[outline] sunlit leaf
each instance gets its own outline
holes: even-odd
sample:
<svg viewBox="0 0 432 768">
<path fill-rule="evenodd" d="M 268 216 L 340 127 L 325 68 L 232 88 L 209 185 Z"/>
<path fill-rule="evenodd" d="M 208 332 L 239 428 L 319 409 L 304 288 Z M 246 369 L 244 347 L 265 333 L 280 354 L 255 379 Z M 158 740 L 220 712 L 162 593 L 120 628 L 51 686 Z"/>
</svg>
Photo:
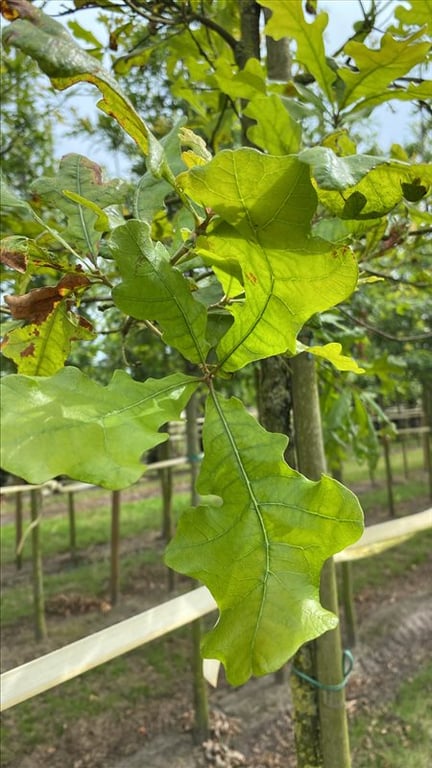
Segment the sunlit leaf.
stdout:
<svg viewBox="0 0 432 768">
<path fill-rule="evenodd" d="M 298 351 L 305 351 L 329 362 L 337 369 L 343 371 L 350 371 L 357 374 L 364 373 L 364 369 L 360 367 L 354 359 L 349 356 L 342 354 L 342 345 L 336 341 L 322 346 L 307 346 L 298 342 Z"/>
<path fill-rule="evenodd" d="M 2 424 L 1 467 L 33 483 L 41 483 L 60 474 L 113 489 L 127 487 L 138 480 L 145 468 L 141 461 L 144 452 L 167 439 L 167 434 L 157 431 L 166 421 L 177 419 L 199 381 L 179 373 L 160 380 L 150 379 L 143 383 L 135 382 L 124 372 L 116 371 L 110 383 L 105 387 L 88 378 L 76 368 L 67 367 L 53 376 L 46 378 L 13 375 L 2 378 Z"/>
<path fill-rule="evenodd" d="M 322 203 L 331 213 L 344 219 L 372 219 L 381 217 L 390 212 L 403 198 L 406 192 L 409 198 L 415 196 L 416 201 L 426 196 L 432 183 L 432 166 L 427 164 L 411 165 L 393 160 L 373 168 L 354 186 L 349 186 L 343 190 L 337 188 L 337 179 L 334 183 L 333 192 L 330 188 L 331 180 L 330 172 L 326 177 L 327 188 L 318 188 L 319 199 Z M 338 159 L 346 162 L 349 158 Z"/>
<path fill-rule="evenodd" d="M 282 459 L 287 440 L 284 436 L 266 432 L 247 412 L 239 401 L 215 399 L 208 404 L 203 434 L 205 454 L 197 486 L 200 494 L 220 496 L 221 504 L 205 503 L 182 514 L 174 540 L 169 545 L 166 558 L 169 566 L 200 580 L 209 588 L 218 604 L 220 615 L 216 627 L 204 638 L 202 649 L 204 656 L 221 660 L 225 665 L 229 681 L 236 685 L 244 683 L 250 676 L 268 674 L 281 666 L 294 654 L 300 645 L 335 627 L 337 618 L 324 609 L 319 602 L 320 569 L 326 559 L 358 538 L 362 531 L 362 514 L 357 500 L 347 489 L 324 475 L 319 482 L 309 481 L 287 466 Z"/>
<path fill-rule="evenodd" d="M 355 61 L 356 71 L 346 68 L 338 69 L 338 76 L 344 81 L 345 85 L 341 106 L 345 107 L 360 99 L 367 101 L 384 93 L 389 85 L 398 78 L 408 73 L 411 69 L 424 60 L 430 47 L 430 42 L 414 42 L 420 36 L 418 32 L 408 38 L 398 40 L 389 33 L 383 35 L 379 49 L 368 48 L 364 43 L 353 41 L 348 42 L 344 48 L 344 52 Z"/>
<path fill-rule="evenodd" d="M 302 0 L 291 0 L 287 3 L 276 0 L 258 0 L 259 4 L 272 10 L 272 15 L 265 28 L 266 34 L 276 40 L 286 37 L 296 40 L 297 46 L 295 57 L 315 79 L 327 97 L 330 102 L 335 100 L 333 85 L 336 79 L 336 73 L 328 63 L 326 57 L 323 35 L 328 23 L 328 14 L 324 12 L 318 14 L 312 23 L 308 23 L 304 16 Z"/>
<path fill-rule="evenodd" d="M 327 242 L 311 236 L 310 224 L 317 202 L 308 167 L 293 157 L 276 157 L 262 154 L 252 149 L 220 152 L 207 166 L 193 169 L 177 178 L 178 182 L 194 200 L 215 211 L 228 225 L 220 225 L 213 234 L 198 239 L 197 247 L 207 264 L 215 264 L 218 276 L 226 293 L 233 277 L 239 281 L 235 266 L 242 271 L 240 280 L 245 294 L 244 302 L 226 305 L 234 318 L 234 323 L 220 342 L 216 351 L 225 370 L 233 371 L 253 360 L 288 351 L 295 354 L 296 336 L 305 322 L 315 313 L 333 306 L 347 297 L 356 288 L 357 266 L 354 256 L 346 246 L 334 247 Z"/>
<path fill-rule="evenodd" d="M 245 99 L 252 99 L 259 94 L 266 94 L 266 89 L 265 72 L 262 66 L 258 60 L 254 58 L 249 58 L 242 70 L 235 72 L 227 60 L 221 57 L 216 65 L 215 79 L 221 91 L 234 100 L 238 98 Z"/>
<path fill-rule="evenodd" d="M 395 9 L 395 17 L 403 24 L 416 27 L 425 25 L 429 32 L 432 32 L 432 0 L 411 0 L 409 9 L 406 6 L 400 5 Z"/>
</svg>

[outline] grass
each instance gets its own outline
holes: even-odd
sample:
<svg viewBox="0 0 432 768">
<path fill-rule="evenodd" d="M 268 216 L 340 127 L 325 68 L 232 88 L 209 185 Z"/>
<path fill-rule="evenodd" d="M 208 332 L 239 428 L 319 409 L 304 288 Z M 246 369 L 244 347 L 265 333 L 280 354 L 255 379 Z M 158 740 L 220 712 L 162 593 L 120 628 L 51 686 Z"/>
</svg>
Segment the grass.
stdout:
<svg viewBox="0 0 432 768">
<path fill-rule="evenodd" d="M 344 479 L 347 485 L 367 482 L 370 478 L 368 468 L 366 464 L 357 462 L 353 457 L 345 462 L 343 467 Z M 407 441 L 406 446 L 408 465 L 408 480 L 410 479 L 410 475 L 423 466 L 424 456 L 423 447 L 415 441 Z M 404 470 L 403 453 L 401 443 L 390 443 L 390 456 L 392 472 L 394 476 L 404 477 Z M 385 481 L 385 464 L 382 454 L 379 459 L 374 474 L 376 482 Z"/>
<path fill-rule="evenodd" d="M 372 714 L 368 713 L 355 718 L 351 726 L 351 743 L 353 755 L 353 768 L 429 768 L 431 761 L 432 727 L 432 663 L 416 676 L 401 686 L 393 702 Z"/>
<path fill-rule="evenodd" d="M 101 500 L 101 506 L 85 508 L 94 502 L 98 491 L 88 491 L 76 495 L 76 524 L 77 546 L 79 550 L 107 543 L 110 536 L 110 510 L 106 502 L 106 494 Z M 161 502 L 158 497 L 141 499 L 136 501 L 123 501 L 121 507 L 121 538 L 135 537 L 149 530 L 157 530 L 161 520 Z M 68 552 L 69 548 L 69 524 L 66 497 L 62 496 L 65 506 L 64 514 L 42 517 L 41 525 L 43 544 L 43 555 L 47 557 Z M 1 545 L 2 564 L 6 564 L 15 561 L 15 523 L 2 526 Z M 183 493 L 175 495 L 175 514 L 178 515 L 188 505 L 190 495 Z M 31 551 L 30 536 L 24 542 L 23 558 Z"/>
</svg>

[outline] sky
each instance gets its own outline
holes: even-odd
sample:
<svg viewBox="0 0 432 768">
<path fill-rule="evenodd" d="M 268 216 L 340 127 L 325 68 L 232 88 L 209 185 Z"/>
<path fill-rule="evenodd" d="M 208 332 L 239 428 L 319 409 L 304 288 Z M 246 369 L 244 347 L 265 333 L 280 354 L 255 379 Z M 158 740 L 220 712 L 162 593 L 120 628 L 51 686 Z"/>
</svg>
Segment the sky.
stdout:
<svg viewBox="0 0 432 768">
<path fill-rule="evenodd" d="M 374 127 L 380 144 L 384 152 L 388 152 L 392 144 L 410 140 L 410 113 L 411 107 L 409 103 L 392 101 L 378 108 L 374 113 Z M 55 131 L 55 152 L 60 157 L 69 152 L 76 152 L 89 155 L 91 159 L 103 165 L 110 176 L 127 175 L 130 163 L 121 155 L 109 155 L 104 147 L 96 145 L 90 137 L 86 139 L 79 137 L 74 138 L 65 136 L 66 127 L 58 124 Z M 353 29 L 353 22 L 359 19 L 359 0 L 319 0 L 318 9 L 329 13 L 329 22 L 325 34 L 330 54 L 334 51 L 349 37 Z M 70 101 L 82 116 L 94 117 L 97 111 L 96 104 L 99 98 L 98 90 L 91 86 L 79 85 L 74 87 Z M 89 29 L 105 43 L 106 29 L 97 24 L 97 11 L 82 9 L 77 16 L 82 27 Z M 45 10 L 49 15 L 73 6 L 72 0 L 48 0 L 45 6 Z M 404 0 L 389 0 L 387 13 L 383 18 L 383 23 L 391 18 L 392 10 L 398 5 L 402 4 Z M 366 9 L 370 6 L 370 0 L 363 0 L 363 4 Z"/>
</svg>

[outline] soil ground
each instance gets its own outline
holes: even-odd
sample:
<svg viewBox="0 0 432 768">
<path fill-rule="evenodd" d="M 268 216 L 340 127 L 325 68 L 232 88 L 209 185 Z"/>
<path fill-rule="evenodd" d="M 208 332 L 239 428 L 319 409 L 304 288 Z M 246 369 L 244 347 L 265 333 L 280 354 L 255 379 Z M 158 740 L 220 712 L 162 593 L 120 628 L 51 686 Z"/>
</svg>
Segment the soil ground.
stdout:
<svg viewBox="0 0 432 768">
<path fill-rule="evenodd" d="M 233 689 L 221 678 L 218 688 L 210 691 L 211 735 L 204 744 L 194 745 L 192 737 L 191 676 L 187 658 L 188 635 L 185 630 L 179 639 L 176 633 L 163 639 L 166 654 L 183 654 L 187 661 L 168 673 L 163 667 L 146 665 L 139 651 L 127 655 L 132 680 L 139 678 L 153 695 L 130 697 L 127 690 L 120 705 L 92 716 L 76 717 L 65 726 L 59 721 L 56 738 L 37 745 L 24 756 L 21 750 L 3 757 L 2 768 L 204 768 L 211 766 L 218 768 L 296 768 L 289 688 L 289 666 L 282 685 L 272 676 L 252 680 L 244 686 Z M 355 649 L 355 666 L 346 690 L 350 717 L 390 702 L 401 683 L 419 670 L 431 658 L 430 639 L 432 632 L 432 554 L 427 562 L 391 579 L 379 590 L 365 589 L 355 596 L 360 639 Z M 8 669 L 167 599 L 165 570 L 160 563 L 146 563 L 122 597 L 121 604 L 111 609 L 105 599 L 86 600 L 80 595 L 59 595 L 48 602 L 49 639 L 40 644 L 35 643 L 30 619 L 3 629 L 2 669 Z M 28 566 L 18 574 L 13 567 L 3 569 L 2 588 L 29 580 Z M 97 698 L 109 695 L 103 673 L 92 678 L 90 696 Z M 397 511 L 400 516 L 429 507 L 427 499 L 415 499 Z M 43 564 L 47 573 L 68 567 L 66 556 L 59 556 Z M 17 728 L 18 707 L 3 714 L 4 725 L 13 734 Z M 162 549 L 162 543 L 154 533 L 139 542 L 140 547 Z M 101 546 L 85 553 L 86 560 L 98 560 L 106 555 Z M 386 519 L 386 511 L 375 510 L 368 523 Z M 137 541 L 124 541 L 122 553 L 136 549 Z M 69 683 L 55 690 L 57 695 L 67 697 Z M 45 716 L 43 695 L 34 700 L 40 702 L 40 718 Z M 189 588 L 188 583 L 180 580 L 177 585 L 179 593 Z M 85 685 L 87 675 L 79 683 Z"/>
</svg>

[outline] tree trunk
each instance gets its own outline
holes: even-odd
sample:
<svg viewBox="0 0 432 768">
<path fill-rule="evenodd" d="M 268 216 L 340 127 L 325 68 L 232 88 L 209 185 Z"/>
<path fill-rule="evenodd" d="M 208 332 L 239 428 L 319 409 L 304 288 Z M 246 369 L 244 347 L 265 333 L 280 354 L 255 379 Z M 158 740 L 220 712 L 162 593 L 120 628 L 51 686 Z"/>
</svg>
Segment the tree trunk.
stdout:
<svg viewBox="0 0 432 768">
<path fill-rule="evenodd" d="M 39 641 L 47 637 L 47 629 L 45 617 L 45 611 L 43 581 L 43 570 L 40 537 L 41 494 L 39 490 L 35 489 L 30 491 L 31 495 L 30 511 L 32 530 L 31 529 L 32 551 L 32 565 L 33 587 L 34 619 L 35 639 Z"/>
<path fill-rule="evenodd" d="M 313 642 L 316 661 L 314 679 L 319 680 L 318 694 L 319 720 L 320 726 L 318 734 L 316 726 L 316 710 L 311 712 L 309 726 L 304 729 L 303 736 L 313 742 L 318 761 L 313 763 L 299 762 L 299 768 L 322 768 L 347 768 L 351 765 L 344 689 L 338 690 L 326 690 L 325 686 L 333 686 L 341 683 L 342 671 L 342 652 L 339 625 L 335 630 L 329 631 Z M 306 353 L 302 353 L 291 360 L 295 437 L 299 470 L 313 480 L 317 480 L 326 469 L 315 362 L 311 356 Z M 321 601 L 324 607 L 338 615 L 337 592 L 334 561 L 329 559 L 323 569 L 321 579 Z M 323 758 L 318 757 L 320 750 Z M 299 749 L 301 755 L 302 749 L 300 744 Z"/>
</svg>

